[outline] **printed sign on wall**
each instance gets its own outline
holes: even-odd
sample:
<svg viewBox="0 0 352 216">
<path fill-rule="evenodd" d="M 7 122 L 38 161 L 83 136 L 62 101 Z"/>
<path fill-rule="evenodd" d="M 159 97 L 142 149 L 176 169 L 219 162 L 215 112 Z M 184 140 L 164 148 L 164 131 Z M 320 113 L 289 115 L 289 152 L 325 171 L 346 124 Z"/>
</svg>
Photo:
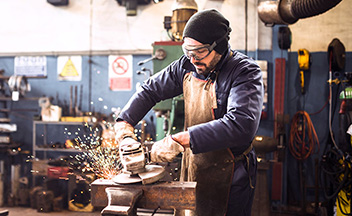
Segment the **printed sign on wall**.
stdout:
<svg viewBox="0 0 352 216">
<path fill-rule="evenodd" d="M 111 56 L 113 55 L 109 56 L 109 86 L 111 90 L 116 91 L 128 91 L 132 90 L 132 77 L 133 73 L 132 64 L 132 55 L 116 56 Z"/>
<path fill-rule="evenodd" d="M 44 56 L 18 56 L 20 57 L 15 57 L 14 62 L 14 75 L 20 76 L 24 76 L 43 77 L 47 76 L 47 72 L 46 57 Z"/>
<path fill-rule="evenodd" d="M 81 81 L 82 73 L 82 57 L 80 56 L 59 56 L 57 59 L 57 64 L 58 80 L 63 81 Z"/>
</svg>

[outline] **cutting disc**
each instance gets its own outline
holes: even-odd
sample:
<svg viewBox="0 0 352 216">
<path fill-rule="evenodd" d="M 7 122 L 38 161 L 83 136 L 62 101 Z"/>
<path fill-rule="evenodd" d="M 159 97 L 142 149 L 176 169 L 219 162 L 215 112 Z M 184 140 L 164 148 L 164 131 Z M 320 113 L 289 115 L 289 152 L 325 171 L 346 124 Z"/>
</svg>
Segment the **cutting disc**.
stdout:
<svg viewBox="0 0 352 216">
<path fill-rule="evenodd" d="M 155 182 L 159 180 L 164 177 L 165 171 L 163 167 L 158 165 L 146 165 L 145 168 L 145 172 L 139 173 L 140 174 L 131 175 L 127 173 L 122 173 L 117 175 L 112 179 L 114 183 L 121 184 L 131 184 L 135 183 L 142 182 L 142 184 L 150 184 Z"/>
</svg>

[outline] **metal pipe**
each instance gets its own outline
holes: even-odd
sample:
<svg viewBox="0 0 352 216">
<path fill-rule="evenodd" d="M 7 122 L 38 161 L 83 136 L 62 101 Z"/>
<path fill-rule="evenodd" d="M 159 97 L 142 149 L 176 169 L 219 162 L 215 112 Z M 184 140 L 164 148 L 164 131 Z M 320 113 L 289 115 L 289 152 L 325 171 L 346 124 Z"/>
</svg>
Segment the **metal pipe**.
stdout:
<svg viewBox="0 0 352 216">
<path fill-rule="evenodd" d="M 278 1 L 263 1 L 258 4 L 258 14 L 260 19 L 268 26 L 272 26 L 276 24 L 284 24 L 286 25 L 293 24 L 302 18 L 306 18 L 318 15 L 324 13 L 334 7 L 343 0 L 280 0 Z"/>
</svg>

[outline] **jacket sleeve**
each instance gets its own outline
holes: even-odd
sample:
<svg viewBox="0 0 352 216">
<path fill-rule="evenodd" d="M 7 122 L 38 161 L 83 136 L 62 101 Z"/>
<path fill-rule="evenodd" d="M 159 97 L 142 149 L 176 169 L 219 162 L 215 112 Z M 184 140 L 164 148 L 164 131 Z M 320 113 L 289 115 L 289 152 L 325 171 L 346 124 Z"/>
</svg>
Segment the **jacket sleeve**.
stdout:
<svg viewBox="0 0 352 216">
<path fill-rule="evenodd" d="M 129 123 L 134 126 L 145 116 L 154 105 L 162 100 L 168 99 L 176 96 L 182 93 L 182 78 L 183 80 L 182 72 L 180 64 L 180 59 L 172 63 L 161 71 L 155 74 L 146 81 L 132 96 L 128 102 L 124 107 L 119 115 L 118 120 L 123 120 Z"/>
<path fill-rule="evenodd" d="M 205 123 L 193 126 L 188 128 L 190 135 L 190 141 L 193 154 L 194 153 L 202 153 L 221 149 L 230 148 L 234 154 L 240 154 L 248 148 L 258 129 L 262 108 L 264 91 L 261 71 L 259 67 L 253 60 L 247 59 L 242 59 L 232 66 L 229 79 L 231 83 L 229 83 L 230 87 L 228 94 L 226 112 L 218 119 Z"/>
</svg>

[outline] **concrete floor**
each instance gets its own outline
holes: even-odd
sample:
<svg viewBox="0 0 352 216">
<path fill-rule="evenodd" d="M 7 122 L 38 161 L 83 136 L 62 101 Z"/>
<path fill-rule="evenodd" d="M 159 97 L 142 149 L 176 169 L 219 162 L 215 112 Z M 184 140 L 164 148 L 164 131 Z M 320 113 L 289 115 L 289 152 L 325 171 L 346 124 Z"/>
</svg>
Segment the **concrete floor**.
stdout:
<svg viewBox="0 0 352 216">
<path fill-rule="evenodd" d="M 8 210 L 9 212 L 8 216 L 46 216 L 44 215 L 56 216 L 99 216 L 101 215 L 99 210 L 97 210 L 93 212 L 76 212 L 65 210 L 64 210 L 60 212 L 53 212 L 47 213 L 39 212 L 35 209 L 34 209 L 27 207 L 0 207 L 0 212 L 0 216 L 5 216 L 1 214 L 2 210 Z M 151 216 L 153 211 L 149 210 L 142 210 L 142 209 L 138 211 L 137 215 L 140 216 Z M 270 216 L 289 216 L 298 215 L 300 214 L 290 213 L 282 213 L 276 212 L 278 213 L 270 213 Z M 158 212 L 153 215 L 156 216 L 170 216 L 174 215 L 172 213 L 164 212 Z"/>
<path fill-rule="evenodd" d="M 101 215 L 99 210 L 97 210 L 93 212 L 76 212 L 65 210 L 58 212 L 48 212 L 50 213 L 39 212 L 35 209 L 34 209 L 27 207 L 0 207 L 0 215 L 1 216 L 1 212 L 5 210 L 8 210 L 9 212 L 8 216 L 46 216 L 44 215 L 56 216 L 99 216 Z M 150 210 L 144 210 L 140 209 L 142 210 L 138 210 L 138 216 L 148 216 L 152 215 L 153 212 Z M 157 216 L 169 216 L 173 215 L 169 213 L 164 211 L 159 213 L 158 212 L 153 215 Z"/>
</svg>

